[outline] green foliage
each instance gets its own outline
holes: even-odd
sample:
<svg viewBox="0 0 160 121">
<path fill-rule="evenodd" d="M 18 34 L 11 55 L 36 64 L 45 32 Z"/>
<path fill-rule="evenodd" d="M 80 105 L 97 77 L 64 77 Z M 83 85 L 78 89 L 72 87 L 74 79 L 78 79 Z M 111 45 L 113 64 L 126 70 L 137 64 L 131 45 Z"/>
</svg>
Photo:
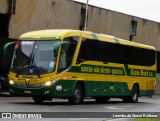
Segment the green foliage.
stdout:
<svg viewBox="0 0 160 121">
<path fill-rule="evenodd" d="M 136 118 L 138 119 L 134 119 L 131 121 L 160 121 L 160 118 Z"/>
</svg>

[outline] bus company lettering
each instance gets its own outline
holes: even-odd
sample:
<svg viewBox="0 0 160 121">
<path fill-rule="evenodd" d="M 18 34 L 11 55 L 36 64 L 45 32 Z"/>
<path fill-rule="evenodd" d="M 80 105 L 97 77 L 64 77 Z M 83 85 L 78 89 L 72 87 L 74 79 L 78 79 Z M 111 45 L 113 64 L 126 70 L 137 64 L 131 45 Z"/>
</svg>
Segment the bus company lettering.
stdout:
<svg viewBox="0 0 160 121">
<path fill-rule="evenodd" d="M 123 75 L 123 69 L 112 69 L 112 75 Z"/>
<path fill-rule="evenodd" d="M 131 76 L 141 76 L 145 77 L 149 76 L 152 77 L 153 76 L 153 72 L 146 70 L 141 70 L 135 69 L 131 69 L 130 73 L 131 71 Z"/>
<path fill-rule="evenodd" d="M 124 72 L 123 68 L 112 68 L 108 67 L 94 66 L 81 66 L 81 72 L 92 73 L 106 74 L 113 75 L 123 75 L 124 73 Z"/>
<path fill-rule="evenodd" d="M 82 66 L 81 68 L 81 72 L 89 72 L 87 73 L 91 72 L 92 74 L 93 70 L 93 67 L 87 66 Z"/>
<path fill-rule="evenodd" d="M 99 72 L 106 74 L 111 74 L 111 69 L 109 68 L 105 68 L 101 67 L 100 69 L 101 71 Z"/>
<path fill-rule="evenodd" d="M 140 76 L 140 72 L 141 74 L 140 70 L 131 69 L 131 76 Z"/>
</svg>

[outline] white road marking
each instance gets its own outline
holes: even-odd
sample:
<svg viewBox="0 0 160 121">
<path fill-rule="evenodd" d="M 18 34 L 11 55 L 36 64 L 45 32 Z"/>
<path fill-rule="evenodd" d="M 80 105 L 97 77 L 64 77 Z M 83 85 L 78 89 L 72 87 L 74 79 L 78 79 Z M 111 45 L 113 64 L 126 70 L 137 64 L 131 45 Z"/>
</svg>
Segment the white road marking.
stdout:
<svg viewBox="0 0 160 121">
<path fill-rule="evenodd" d="M 74 121 L 84 120 L 87 120 L 89 118 L 73 118 L 69 120 Z"/>
<path fill-rule="evenodd" d="M 125 118 L 113 118 L 111 119 L 107 119 L 103 121 L 123 121 L 127 119 Z M 128 118 L 128 120 L 129 120 L 129 119 Z"/>
<path fill-rule="evenodd" d="M 84 105 L 73 105 L 71 106 L 79 107 L 86 106 Z"/>
<path fill-rule="evenodd" d="M 104 108 L 116 110 L 117 109 L 126 109 L 126 108 L 134 106 L 135 105 L 128 105 L 124 106 L 114 106 L 104 107 Z"/>
<path fill-rule="evenodd" d="M 9 106 L 11 107 L 1 107 L 7 109 L 12 109 L 17 107 Z"/>
</svg>

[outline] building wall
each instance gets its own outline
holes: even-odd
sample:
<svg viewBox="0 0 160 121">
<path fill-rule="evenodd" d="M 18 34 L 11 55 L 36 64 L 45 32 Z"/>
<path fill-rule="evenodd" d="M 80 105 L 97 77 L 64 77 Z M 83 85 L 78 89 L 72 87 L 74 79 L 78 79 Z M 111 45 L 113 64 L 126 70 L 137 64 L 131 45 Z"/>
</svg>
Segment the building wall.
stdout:
<svg viewBox="0 0 160 121">
<path fill-rule="evenodd" d="M 8 0 L 0 0 L 0 14 L 6 14 L 8 11 Z"/>
<path fill-rule="evenodd" d="M 81 3 L 73 2 L 69 0 L 37 0 L 24 0 L 17 0 L 16 6 L 16 10 L 15 15 L 12 15 L 11 17 L 9 29 L 9 37 L 12 38 L 18 38 L 22 33 L 34 30 L 45 29 L 58 29 L 56 28 L 65 29 L 79 29 L 80 24 L 81 20 L 81 8 L 86 6 Z M 132 16 L 127 15 L 112 11 L 99 8 L 91 6 L 89 6 L 88 20 L 87 29 L 89 31 L 94 31 L 92 32 L 107 34 L 112 35 L 116 37 L 124 39 L 129 40 L 129 39 L 131 32 L 131 21 L 133 18 Z M 134 38 L 133 36 L 133 41 L 141 43 L 155 46 L 159 51 L 160 49 L 158 45 L 160 44 L 158 40 L 160 40 L 160 24 L 152 21 L 147 20 L 140 18 L 134 17 L 135 18 L 133 19 L 137 21 L 137 34 Z"/>
<path fill-rule="evenodd" d="M 94 7 L 90 7 L 89 9 L 88 18 L 88 27 L 87 29 L 91 31 L 95 31 L 94 32 L 107 34 L 115 36 L 119 38 L 126 39 L 128 40 L 129 38 L 131 26 L 130 25 L 132 17 L 130 16 L 129 16 L 122 14 L 111 11 L 98 8 Z"/>
<path fill-rule="evenodd" d="M 10 35 L 8 35 L 12 38 L 17 38 L 23 33 L 29 31 L 43 29 L 54 29 L 58 28 L 63 29 L 78 29 L 79 27 L 80 13 L 81 5 L 76 4 L 73 2 L 66 0 L 38 0 L 38 3 L 37 0 L 17 0 L 16 10 L 16 14 L 11 16 L 10 26 L 9 31 Z"/>
<path fill-rule="evenodd" d="M 140 43 L 141 43 L 154 46 L 154 48 L 155 46 L 157 50 L 160 51 L 160 23 L 155 22 L 146 20 L 145 19 L 137 18 L 136 19 L 138 23 L 137 32 L 137 36 L 133 38 L 133 41 Z"/>
</svg>

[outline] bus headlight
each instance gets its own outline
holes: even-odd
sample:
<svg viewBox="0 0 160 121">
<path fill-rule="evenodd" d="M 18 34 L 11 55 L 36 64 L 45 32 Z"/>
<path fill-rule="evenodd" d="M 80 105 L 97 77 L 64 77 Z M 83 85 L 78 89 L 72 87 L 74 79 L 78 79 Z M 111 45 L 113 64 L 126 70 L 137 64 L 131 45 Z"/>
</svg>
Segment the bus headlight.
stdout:
<svg viewBox="0 0 160 121">
<path fill-rule="evenodd" d="M 15 83 L 13 82 L 15 81 L 11 80 L 10 79 L 9 84 L 13 85 Z"/>
<path fill-rule="evenodd" d="M 45 86 L 50 86 L 52 84 L 49 80 L 48 82 L 45 82 Z"/>
</svg>

